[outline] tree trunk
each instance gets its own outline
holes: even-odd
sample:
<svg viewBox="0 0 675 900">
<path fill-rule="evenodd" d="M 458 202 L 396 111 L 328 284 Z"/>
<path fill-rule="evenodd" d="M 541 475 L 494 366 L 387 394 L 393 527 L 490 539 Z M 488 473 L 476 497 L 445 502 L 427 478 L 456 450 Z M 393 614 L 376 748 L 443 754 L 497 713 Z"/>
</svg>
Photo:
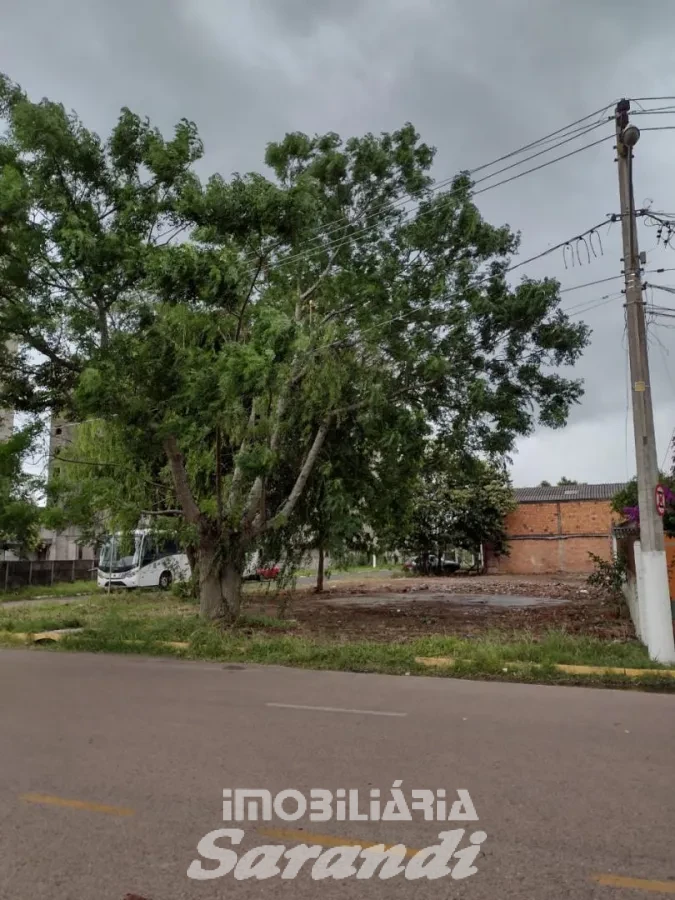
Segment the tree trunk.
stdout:
<svg viewBox="0 0 675 900">
<path fill-rule="evenodd" d="M 318 564 L 316 588 L 316 593 L 322 593 L 324 588 L 324 560 L 325 554 L 323 544 L 319 544 L 318 549 Z"/>
<path fill-rule="evenodd" d="M 198 560 L 200 613 L 201 617 L 211 621 L 219 620 L 230 622 L 235 621 L 240 612 L 243 569 L 243 556 L 234 553 L 225 560 L 210 547 L 200 548 Z"/>
<path fill-rule="evenodd" d="M 191 593 L 193 598 L 197 599 L 199 595 L 199 579 L 198 556 L 197 549 L 191 545 L 186 546 L 186 556 L 187 554 L 191 575 Z"/>
</svg>

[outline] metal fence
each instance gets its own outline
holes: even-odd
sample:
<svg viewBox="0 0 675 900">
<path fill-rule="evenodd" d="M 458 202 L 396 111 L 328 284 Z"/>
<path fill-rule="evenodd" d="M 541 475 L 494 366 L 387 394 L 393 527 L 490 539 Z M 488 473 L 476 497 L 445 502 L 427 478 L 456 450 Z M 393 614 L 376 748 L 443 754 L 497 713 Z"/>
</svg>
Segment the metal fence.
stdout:
<svg viewBox="0 0 675 900">
<path fill-rule="evenodd" d="M 65 583 L 83 580 L 87 581 L 95 579 L 95 570 L 98 563 L 94 560 L 73 560 L 29 561 L 22 560 L 18 561 L 0 561 L 0 592 L 12 591 L 27 586 L 50 586 L 57 583 Z"/>
</svg>

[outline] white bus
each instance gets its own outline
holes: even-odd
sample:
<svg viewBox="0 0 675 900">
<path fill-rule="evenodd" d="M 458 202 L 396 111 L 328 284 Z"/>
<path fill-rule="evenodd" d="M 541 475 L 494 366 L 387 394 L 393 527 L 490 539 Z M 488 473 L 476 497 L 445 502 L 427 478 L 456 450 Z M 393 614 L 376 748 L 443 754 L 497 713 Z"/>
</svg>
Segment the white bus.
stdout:
<svg viewBox="0 0 675 900">
<path fill-rule="evenodd" d="M 139 529 L 130 534 L 115 534 L 108 536 L 102 547 L 99 562 L 97 584 L 104 588 L 147 588 L 158 587 L 167 591 L 173 582 L 186 581 L 191 577 L 191 571 L 187 555 L 174 538 L 153 534 L 149 529 Z M 244 580 L 273 581 L 280 574 L 277 566 L 260 567 L 260 554 L 256 552 L 249 556 L 243 575 Z"/>
<path fill-rule="evenodd" d="M 131 535 L 115 534 L 109 536 L 104 543 L 100 555 L 97 581 L 99 586 L 105 588 L 141 588 L 158 587 L 165 590 L 169 588 L 174 581 L 184 581 L 189 579 L 191 572 L 188 557 L 174 538 L 159 536 L 146 529 L 135 530 Z"/>
</svg>

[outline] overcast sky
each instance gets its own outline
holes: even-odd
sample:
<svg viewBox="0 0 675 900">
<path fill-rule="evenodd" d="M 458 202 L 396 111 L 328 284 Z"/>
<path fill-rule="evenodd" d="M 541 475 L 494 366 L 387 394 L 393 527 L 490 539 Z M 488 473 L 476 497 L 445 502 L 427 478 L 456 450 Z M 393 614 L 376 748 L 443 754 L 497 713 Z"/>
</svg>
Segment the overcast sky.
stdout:
<svg viewBox="0 0 675 900">
<path fill-rule="evenodd" d="M 166 131 L 182 116 L 196 121 L 206 145 L 206 169 L 223 173 L 261 169 L 265 144 L 291 130 L 336 131 L 344 136 L 394 129 L 411 120 L 426 141 L 437 147 L 436 178 L 489 161 L 624 96 L 647 97 L 675 94 L 675 3 L 671 0 L 646 0 L 640 7 L 625 0 L 508 0 L 248 0 L 3 0 L 0 33 L 0 67 L 34 96 L 46 95 L 75 109 L 89 126 L 106 135 L 123 104 L 145 115 Z M 582 316 L 593 329 L 592 343 L 576 370 L 585 380 L 587 394 L 563 431 L 541 430 L 519 444 L 512 469 L 516 487 L 567 477 L 589 482 L 622 480 L 634 474 L 633 438 L 627 407 L 627 357 L 621 296 Z M 611 141 L 478 197 L 482 212 L 496 224 L 507 222 L 522 233 L 525 257 L 582 232 L 619 208 Z M 644 132 L 635 152 L 636 205 L 650 197 L 655 208 L 675 213 L 675 131 Z M 663 459 L 675 421 L 675 330 L 658 325 L 650 329 L 652 376 L 659 458 Z M 563 288 L 620 273 L 620 229 L 602 230 L 604 256 L 566 270 L 560 251 L 523 272 L 560 278 Z M 675 251 L 656 246 L 656 231 L 640 226 L 640 247 L 648 253 L 648 268 L 675 266 Z M 621 289 L 618 281 L 563 294 L 565 308 L 597 302 Z M 639 126 L 675 125 L 674 114 L 635 118 Z M 675 285 L 675 272 L 651 276 L 652 281 Z M 654 301 L 675 306 L 675 298 L 655 291 Z"/>
</svg>

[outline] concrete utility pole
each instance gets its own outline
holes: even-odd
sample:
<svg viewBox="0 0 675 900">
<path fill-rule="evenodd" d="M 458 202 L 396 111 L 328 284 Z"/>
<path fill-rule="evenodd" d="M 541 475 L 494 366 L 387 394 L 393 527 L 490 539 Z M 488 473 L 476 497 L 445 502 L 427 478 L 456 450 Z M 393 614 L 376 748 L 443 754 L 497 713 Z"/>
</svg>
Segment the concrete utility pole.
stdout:
<svg viewBox="0 0 675 900">
<path fill-rule="evenodd" d="M 655 491 L 659 477 L 649 371 L 648 350 L 633 188 L 633 149 L 640 136 L 639 128 L 629 123 L 630 102 L 622 99 L 616 106 L 616 143 L 619 183 L 626 301 L 625 305 L 630 364 L 631 386 L 640 522 L 640 551 L 636 560 L 639 616 L 641 635 L 653 659 L 663 662 L 675 662 L 675 651 L 662 518 L 657 513 Z"/>
</svg>

